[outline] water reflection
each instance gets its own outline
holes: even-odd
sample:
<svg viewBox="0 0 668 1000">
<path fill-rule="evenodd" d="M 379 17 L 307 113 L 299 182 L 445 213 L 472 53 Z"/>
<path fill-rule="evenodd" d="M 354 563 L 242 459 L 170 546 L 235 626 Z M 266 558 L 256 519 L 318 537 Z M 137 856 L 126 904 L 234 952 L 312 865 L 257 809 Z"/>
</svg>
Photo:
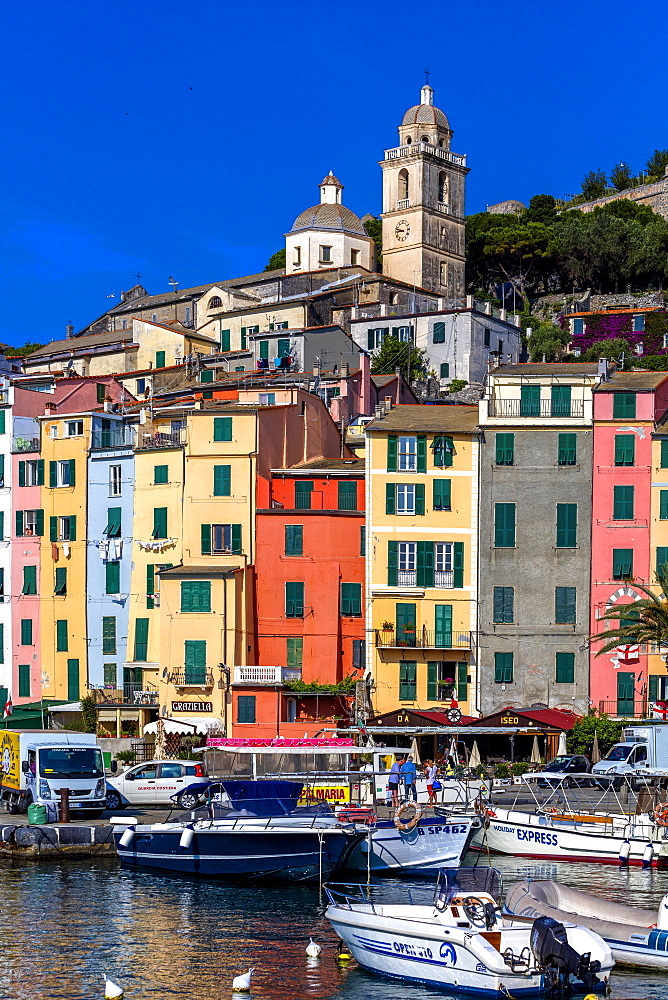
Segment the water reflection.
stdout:
<svg viewBox="0 0 668 1000">
<path fill-rule="evenodd" d="M 43 1000 L 47 997 L 86 1000 L 103 997 L 103 971 L 125 986 L 127 1000 L 181 997 L 190 1000 L 229 1000 L 233 977 L 254 966 L 252 1000 L 427 1000 L 448 998 L 450 994 L 372 977 L 353 965 L 340 969 L 333 958 L 337 940 L 324 917 L 324 899 L 317 889 L 300 886 L 247 887 L 120 870 L 114 863 L 100 861 L 94 865 L 3 866 L 3 947 L 0 951 L 0 997 L 15 1000 Z M 656 907 L 668 886 L 662 872 L 606 866 L 516 862 L 509 858 L 492 859 L 502 871 L 506 885 L 523 878 L 558 878 L 565 883 L 646 908 Z M 668 979 L 660 973 L 614 972 L 611 996 L 617 1000 L 664 998 Z M 320 959 L 310 961 L 304 951 L 310 936 L 324 948 Z M 405 894 L 411 884 L 385 880 L 384 892 L 397 888 Z"/>
</svg>

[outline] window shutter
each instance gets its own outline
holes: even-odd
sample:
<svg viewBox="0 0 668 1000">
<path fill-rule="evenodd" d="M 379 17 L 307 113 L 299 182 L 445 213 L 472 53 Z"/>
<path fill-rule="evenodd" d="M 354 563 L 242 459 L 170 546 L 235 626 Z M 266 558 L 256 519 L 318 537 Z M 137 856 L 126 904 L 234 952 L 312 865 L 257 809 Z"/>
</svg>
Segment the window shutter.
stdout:
<svg viewBox="0 0 668 1000">
<path fill-rule="evenodd" d="M 515 503 L 495 503 L 495 547 L 515 547 Z"/>
<path fill-rule="evenodd" d="M 37 485 L 44 485 L 44 459 L 37 459 Z"/>
<path fill-rule="evenodd" d="M 57 485 L 57 463 L 54 461 L 49 461 L 49 487 L 54 489 Z"/>
<path fill-rule="evenodd" d="M 285 589 L 285 611 L 286 617 L 303 617 L 304 607 L 304 584 L 301 582 L 286 582 Z"/>
<path fill-rule="evenodd" d="M 341 510 L 357 510 L 357 482 L 353 481 L 339 481 L 338 486 L 338 508 Z"/>
<path fill-rule="evenodd" d="M 6 412 L 4 409 L 0 411 L 0 433 L 5 433 L 6 429 Z"/>
<path fill-rule="evenodd" d="M 433 329 L 433 343 L 445 343 L 445 322 L 435 322 Z"/>
<path fill-rule="evenodd" d="M 16 536 L 19 537 L 24 535 L 24 512 L 17 509 L 16 514 Z M 52 521 L 55 521 L 55 518 L 52 518 Z"/>
<path fill-rule="evenodd" d="M 167 507 L 162 507 L 160 508 L 154 508 L 154 514 L 153 539 L 163 539 L 167 537 Z"/>
<path fill-rule="evenodd" d="M 70 541 L 76 541 L 76 516 L 73 515 L 69 517 L 69 527 Z"/>
<path fill-rule="evenodd" d="M 440 375 L 441 379 L 449 378 L 449 367 L 450 367 L 449 363 L 443 362 L 440 366 Z"/>
<path fill-rule="evenodd" d="M 461 702 L 466 702 L 468 699 L 468 663 L 464 662 L 459 662 L 457 665 L 457 699 Z"/>
<path fill-rule="evenodd" d="M 661 467 L 666 468 L 668 467 L 668 439 L 661 441 Z"/>
<path fill-rule="evenodd" d="M 668 490 L 660 490 L 660 500 L 659 519 L 668 519 Z"/>
<path fill-rule="evenodd" d="M 80 700 L 80 667 L 78 659 L 68 659 L 67 664 L 67 680 L 68 702 L 75 702 Z"/>
<path fill-rule="evenodd" d="M 426 436 L 418 435 L 417 438 L 417 473 L 426 473 L 427 469 L 427 463 L 426 459 L 427 453 L 427 441 Z"/>
<path fill-rule="evenodd" d="M 32 645 L 33 641 L 33 623 L 32 619 L 21 619 L 21 645 Z"/>
<path fill-rule="evenodd" d="M 636 419 L 636 394 L 628 392 L 613 392 L 613 419 Z"/>
<path fill-rule="evenodd" d="M 662 566 L 668 574 L 668 546 L 657 547 L 656 552 L 656 569 L 657 573 Z"/>
<path fill-rule="evenodd" d="M 53 515 L 50 519 L 50 541 L 55 542 L 58 540 L 58 518 Z M 20 532 L 23 534 L 23 531 Z"/>
<path fill-rule="evenodd" d="M 116 653 L 116 616 L 104 616 L 102 620 L 102 651 L 103 655 L 111 655 Z"/>
<path fill-rule="evenodd" d="M 388 541 L 388 586 L 397 586 L 398 582 L 398 542 L 394 541 Z"/>
<path fill-rule="evenodd" d="M 27 595 L 35 595 L 37 592 L 37 570 L 36 566 L 23 566 L 23 579 L 22 594 Z"/>
<path fill-rule="evenodd" d="M 395 514 L 396 508 L 396 487 L 394 483 L 387 482 L 386 485 L 386 514 L 391 515 Z"/>
<path fill-rule="evenodd" d="M 453 545 L 453 588 L 462 588 L 464 585 L 464 542 L 455 542 Z"/>
<path fill-rule="evenodd" d="M 452 648 L 452 606 L 448 605 L 435 605 L 435 646 L 441 648 Z"/>
<path fill-rule="evenodd" d="M 434 542 L 424 541 L 417 541 L 417 548 L 416 575 L 416 585 L 420 587 L 434 587 Z"/>
<path fill-rule="evenodd" d="M 56 620 L 56 651 L 68 651 L 68 620 Z"/>
<path fill-rule="evenodd" d="M 556 547 L 576 547 L 577 541 L 577 504 L 568 503 L 556 504 Z"/>
<path fill-rule="evenodd" d="M 19 467 L 19 487 L 22 487 L 26 485 L 26 465 L 25 461 L 19 461 L 18 465 Z"/>
<path fill-rule="evenodd" d="M 433 479 L 433 501 L 432 505 L 434 511 L 447 511 L 451 510 L 451 480 Z"/>
<path fill-rule="evenodd" d="M 360 550 L 359 554 L 365 557 L 366 553 L 365 546 L 366 530 L 365 526 L 360 526 Z"/>
<path fill-rule="evenodd" d="M 625 579 L 630 578 L 633 574 L 633 549 L 613 549 L 613 579 Z"/>
<path fill-rule="evenodd" d="M 210 383 L 214 381 L 214 373 L 213 369 L 203 369 L 200 373 L 200 383 Z"/>
<path fill-rule="evenodd" d="M 241 350 L 247 350 L 247 327 L 241 327 L 241 340 L 240 344 Z M 225 332 L 224 330 L 220 332 Z"/>
<path fill-rule="evenodd" d="M 556 683 L 574 683 L 574 653 L 568 652 L 557 652 L 555 657 L 556 663 L 555 677 Z"/>
<path fill-rule="evenodd" d="M 44 535 L 44 513 L 43 509 L 38 509 L 36 512 L 35 531 L 36 535 L 40 537 Z"/>
<path fill-rule="evenodd" d="M 397 468 L 397 438 L 394 434 L 387 437 L 387 472 L 396 472 Z"/>
<path fill-rule="evenodd" d="M 375 351 L 375 333 L 373 329 L 367 329 L 367 351 Z"/>
<path fill-rule="evenodd" d="M 232 417 L 214 417 L 214 433 L 213 438 L 214 442 L 232 442 Z"/>
<path fill-rule="evenodd" d="M 149 618 L 137 618 L 135 624 L 134 660 L 144 662 L 147 660 L 148 646 Z"/>
<path fill-rule="evenodd" d="M 357 616 L 361 615 L 361 585 L 353 583 L 341 583 L 341 596 L 340 607 L 342 616 Z"/>
<path fill-rule="evenodd" d="M 527 417 L 540 416 L 540 397 L 541 391 L 540 386 L 521 386 L 520 416 Z"/>
<path fill-rule="evenodd" d="M 168 465 L 155 465 L 154 468 L 154 484 L 166 484 L 168 481 Z"/>
<path fill-rule="evenodd" d="M 231 488 L 231 465 L 221 465 L 219 466 L 214 466 L 214 483 L 213 496 L 229 496 Z"/>
<path fill-rule="evenodd" d="M 437 674 L 438 666 L 437 662 L 428 662 L 427 667 L 427 700 L 433 702 L 438 700 Z"/>
<path fill-rule="evenodd" d="M 614 462 L 615 466 L 634 466 L 635 439 L 635 435 L 631 434 L 617 434 L 614 439 Z"/>
<path fill-rule="evenodd" d="M 576 465 L 576 449 L 577 435 L 573 433 L 560 433 L 558 439 L 558 465 Z"/>
<path fill-rule="evenodd" d="M 658 698 L 658 675 L 648 675 L 648 697 L 650 702 L 656 702 Z"/>
<path fill-rule="evenodd" d="M 565 385 L 553 385 L 551 388 L 551 415 L 554 417 L 569 417 L 571 414 L 571 386 Z"/>
<path fill-rule="evenodd" d="M 514 464 L 514 433 L 497 433 L 495 442 L 496 446 L 496 465 L 506 465 L 510 466 Z"/>
<path fill-rule="evenodd" d="M 493 623 L 505 623 L 504 610 L 504 597 L 505 587 L 494 587 L 493 596 Z"/>
<path fill-rule="evenodd" d="M 237 722 L 241 724 L 245 723 L 254 724 L 256 720 L 256 696 L 243 695 L 239 695 L 237 699 Z"/>
<path fill-rule="evenodd" d="M 155 578 L 155 564 L 147 564 L 146 571 L 146 582 L 147 604 L 147 609 L 154 609 Z"/>
<path fill-rule="evenodd" d="M 513 683 L 513 653 L 509 652 L 498 652 L 494 654 L 495 658 L 495 683 Z"/>
<path fill-rule="evenodd" d="M 634 487 L 631 485 L 618 485 L 613 487 L 613 519 L 618 520 L 633 520 L 634 514 Z"/>
<path fill-rule="evenodd" d="M 424 483 L 415 485 L 415 511 L 416 515 L 425 515 L 425 487 Z"/>
<path fill-rule="evenodd" d="M 120 593 L 120 562 L 114 561 L 105 563 L 106 577 L 106 594 L 116 594 Z"/>
<path fill-rule="evenodd" d="M 230 352 L 230 329 L 226 329 L 221 331 L 221 352 Z"/>
<path fill-rule="evenodd" d="M 5 540 L 4 523 L 4 512 L 0 511 L 0 541 Z"/>
<path fill-rule="evenodd" d="M 416 697 L 416 682 L 417 666 L 416 662 L 405 661 L 400 664 L 399 689 L 399 696 L 400 700 L 405 700 L 414 701 Z"/>
<path fill-rule="evenodd" d="M 75 459 L 71 459 L 69 462 L 69 486 L 72 487 L 76 486 L 75 475 Z"/>
<path fill-rule="evenodd" d="M 231 550 L 233 554 L 242 554 L 242 524 L 231 524 Z"/>
<path fill-rule="evenodd" d="M 295 509 L 311 509 L 311 500 L 314 484 L 312 481 L 305 481 L 295 480 Z"/>
</svg>

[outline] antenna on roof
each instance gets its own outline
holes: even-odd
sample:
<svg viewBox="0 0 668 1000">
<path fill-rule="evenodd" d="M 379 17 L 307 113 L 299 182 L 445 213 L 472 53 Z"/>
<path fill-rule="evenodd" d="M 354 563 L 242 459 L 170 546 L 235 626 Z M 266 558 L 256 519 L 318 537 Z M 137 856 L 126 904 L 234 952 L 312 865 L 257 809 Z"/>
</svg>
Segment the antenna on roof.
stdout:
<svg viewBox="0 0 668 1000">
<path fill-rule="evenodd" d="M 170 276 L 168 279 L 168 283 L 172 286 L 172 291 L 176 294 L 179 282 L 174 279 Z"/>
</svg>

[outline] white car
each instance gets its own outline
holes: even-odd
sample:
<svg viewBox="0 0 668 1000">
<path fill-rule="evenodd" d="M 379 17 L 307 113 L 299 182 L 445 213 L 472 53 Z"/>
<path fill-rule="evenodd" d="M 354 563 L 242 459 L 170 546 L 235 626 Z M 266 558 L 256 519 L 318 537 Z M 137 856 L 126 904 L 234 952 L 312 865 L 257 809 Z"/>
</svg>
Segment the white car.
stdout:
<svg viewBox="0 0 668 1000">
<path fill-rule="evenodd" d="M 113 811 L 123 808 L 128 805 L 163 806 L 173 806 L 175 802 L 170 798 L 178 793 L 178 805 L 185 809 L 192 808 L 196 803 L 198 797 L 187 792 L 188 785 L 201 782 L 203 777 L 202 765 L 195 761 L 171 760 L 147 762 L 133 766 L 122 773 L 107 779 L 107 793 L 106 798 L 107 808 Z"/>
</svg>

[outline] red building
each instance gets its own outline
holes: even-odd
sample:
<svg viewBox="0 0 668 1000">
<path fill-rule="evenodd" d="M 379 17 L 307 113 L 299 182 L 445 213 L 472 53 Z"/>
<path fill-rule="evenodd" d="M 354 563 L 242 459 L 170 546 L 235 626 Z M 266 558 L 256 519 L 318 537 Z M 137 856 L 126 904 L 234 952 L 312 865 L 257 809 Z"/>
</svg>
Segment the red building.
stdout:
<svg viewBox="0 0 668 1000">
<path fill-rule="evenodd" d="M 248 735 L 250 727 L 239 720 L 254 717 L 253 736 L 311 736 L 349 716 L 354 690 L 324 691 L 322 685 L 341 685 L 349 678 L 362 677 L 364 669 L 364 461 L 352 458 L 315 460 L 286 470 L 272 470 L 270 481 L 258 485 L 258 504 L 267 503 L 257 511 L 257 530 L 255 598 L 257 630 L 258 667 L 237 668 L 233 693 L 233 736 Z M 247 717 L 239 698 L 255 698 Z"/>
</svg>

